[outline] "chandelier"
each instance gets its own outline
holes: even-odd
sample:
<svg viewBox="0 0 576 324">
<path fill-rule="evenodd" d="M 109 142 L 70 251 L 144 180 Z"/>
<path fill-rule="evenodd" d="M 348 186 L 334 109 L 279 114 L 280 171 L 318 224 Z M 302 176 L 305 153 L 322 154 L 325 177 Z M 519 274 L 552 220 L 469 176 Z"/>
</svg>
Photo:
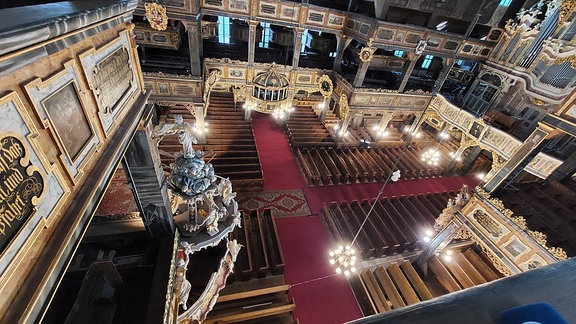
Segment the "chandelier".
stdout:
<svg viewBox="0 0 576 324">
<path fill-rule="evenodd" d="M 440 154 L 438 148 L 430 148 L 422 154 L 421 159 L 421 160 L 429 165 L 437 166 L 439 164 Z"/>
<path fill-rule="evenodd" d="M 355 250 L 348 245 L 344 247 L 340 244 L 334 251 L 330 251 L 329 254 L 330 258 L 329 263 L 336 266 L 336 273 L 343 273 L 347 278 L 352 273 L 356 272 L 356 268 L 354 266 L 356 262 Z"/>
</svg>

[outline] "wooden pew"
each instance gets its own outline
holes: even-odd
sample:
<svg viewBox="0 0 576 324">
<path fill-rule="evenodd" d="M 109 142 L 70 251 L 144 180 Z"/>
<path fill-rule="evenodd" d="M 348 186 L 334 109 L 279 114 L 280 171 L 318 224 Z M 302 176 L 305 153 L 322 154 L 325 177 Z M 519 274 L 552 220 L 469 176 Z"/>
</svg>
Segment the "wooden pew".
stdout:
<svg viewBox="0 0 576 324">
<path fill-rule="evenodd" d="M 478 254 L 471 249 L 464 250 L 464 254 L 468 260 L 481 274 L 487 281 L 492 281 L 500 278 L 500 276 L 489 267 L 481 258 Z"/>
<path fill-rule="evenodd" d="M 385 269 L 381 265 L 375 270 L 375 274 L 380 284 L 386 293 L 394 309 L 400 308 L 406 305 L 397 289 L 392 280 Z"/>
<path fill-rule="evenodd" d="M 377 228 L 382 231 L 382 235 L 384 239 L 388 242 L 388 249 L 387 254 L 390 255 L 397 253 L 401 250 L 401 239 L 397 238 L 397 234 L 393 228 L 388 225 L 380 216 L 376 217 L 371 217 L 368 219 L 375 225 L 373 226 Z M 361 202 L 361 206 L 366 213 L 370 210 L 371 206 L 370 202 L 366 200 Z M 373 212 L 376 213 L 375 209 Z"/>
<path fill-rule="evenodd" d="M 465 288 L 470 288 L 475 286 L 474 282 L 472 281 L 468 275 L 460 266 L 458 262 L 455 262 L 455 258 L 454 257 L 451 261 L 442 262 L 444 265 L 456 279 L 461 287 Z M 453 254 L 455 254 L 454 251 Z"/>
<path fill-rule="evenodd" d="M 388 249 L 388 244 L 381 234 L 381 231 L 376 228 L 370 218 L 368 218 L 363 228 L 363 229 L 368 237 L 373 243 L 373 245 L 376 250 L 376 256 L 386 256 Z M 366 217 L 366 213 L 357 201 L 352 201 L 351 206 L 350 204 L 351 209 L 355 215 L 358 215 L 357 219 L 362 219 L 362 223 Z"/>
<path fill-rule="evenodd" d="M 399 267 L 397 263 L 391 263 L 388 268 L 388 272 L 389 272 L 394 282 L 399 289 L 401 294 L 406 302 L 407 305 L 418 303 L 420 300 L 412 287 L 406 278 L 406 277 L 402 271 Z"/>
<path fill-rule="evenodd" d="M 454 259 L 475 285 L 479 285 L 488 282 L 482 275 L 469 261 L 464 254 L 460 251 L 456 251 L 453 256 Z"/>
<path fill-rule="evenodd" d="M 438 281 L 441 285 L 448 293 L 458 291 L 462 289 L 458 283 L 437 257 L 432 257 L 429 261 L 429 269 L 431 269 L 435 276 Z"/>
<path fill-rule="evenodd" d="M 276 224 L 272 215 L 270 209 L 266 209 L 260 214 L 258 216 L 259 227 L 264 237 L 265 243 L 267 248 L 269 264 L 271 265 L 271 271 L 273 275 L 278 275 L 282 274 L 284 270 L 285 264 L 279 239 Z"/>
<path fill-rule="evenodd" d="M 428 300 L 433 298 L 430 292 L 412 265 L 409 261 L 404 261 L 400 266 L 406 276 L 416 291 L 421 301 L 422 300 Z"/>
<path fill-rule="evenodd" d="M 370 295 L 378 313 L 381 313 L 390 310 L 390 307 L 372 272 L 368 269 L 364 269 L 361 273 L 361 277 Z"/>
<path fill-rule="evenodd" d="M 242 212 L 241 221 L 241 228 L 237 228 L 233 233 L 233 238 L 237 239 L 238 243 L 245 247 L 240 250 L 237 257 L 237 261 L 235 275 L 239 276 L 239 279 L 243 281 L 249 280 L 253 272 L 252 260 L 250 250 L 250 243 L 248 239 L 247 228 L 244 220 L 246 217 Z"/>
<path fill-rule="evenodd" d="M 248 230 L 247 234 L 251 244 L 252 249 L 251 252 L 255 270 L 258 277 L 265 277 L 269 269 L 267 250 L 263 237 L 258 224 L 258 211 L 254 210 L 248 214 L 249 217 L 245 220 L 247 225 L 246 227 Z"/>
<path fill-rule="evenodd" d="M 364 316 L 373 315 L 379 313 L 377 308 L 372 299 L 366 285 L 360 276 L 360 273 L 358 273 L 349 277 L 350 285 L 361 309 Z"/>
</svg>

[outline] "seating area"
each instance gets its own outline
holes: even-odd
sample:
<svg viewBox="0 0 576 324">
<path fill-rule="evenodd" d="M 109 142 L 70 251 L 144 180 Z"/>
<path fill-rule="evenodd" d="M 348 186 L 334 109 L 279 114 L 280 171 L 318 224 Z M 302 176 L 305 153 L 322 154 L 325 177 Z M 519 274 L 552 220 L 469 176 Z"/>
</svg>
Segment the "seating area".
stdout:
<svg viewBox="0 0 576 324">
<path fill-rule="evenodd" d="M 562 247 L 569 256 L 576 256 L 576 239 L 573 234 L 576 229 L 576 193 L 566 186 L 561 183 L 553 181 L 546 181 L 548 182 L 518 185 L 518 191 L 503 190 L 498 194 L 498 198 L 506 201 L 506 207 L 511 209 L 515 214 L 524 216 L 530 229 L 542 232 L 547 235 L 549 245 L 554 246 Z"/>
<path fill-rule="evenodd" d="M 292 319 L 292 313 L 295 307 L 293 299 L 288 296 L 289 285 L 285 284 L 283 275 L 285 264 L 275 222 L 270 209 L 266 209 L 261 213 L 255 210 L 243 213 L 241 219 L 241 226 L 231 233 L 231 239 L 236 239 L 242 246 L 236 259 L 234 272 L 229 276 L 226 286 L 222 291 L 213 309 L 209 314 L 204 323 L 298 323 Z"/>
<path fill-rule="evenodd" d="M 214 167 L 216 174 L 232 181 L 235 190 L 261 190 L 263 185 L 262 173 L 251 126 L 249 121 L 244 120 L 244 112 L 241 108 L 234 109 L 233 97 L 212 95 L 210 99 L 210 104 L 205 119 L 208 123 L 207 144 L 203 145 L 194 145 L 195 149 L 202 150 L 206 153 L 206 162 L 210 161 Z M 172 136 L 164 138 L 160 144 L 160 150 L 165 152 L 162 158 L 165 169 L 173 162 L 173 153 L 181 151 L 181 145 L 176 137 Z M 194 123 L 194 117 L 186 108 L 170 107 L 167 116 L 167 122 L 173 122 L 173 115 L 182 115 L 187 122 Z"/>
<path fill-rule="evenodd" d="M 319 119 L 314 111 L 313 106 L 318 105 L 319 101 L 308 101 L 298 100 L 293 112 L 291 112 L 290 117 L 285 123 L 285 133 L 290 145 L 294 149 L 303 147 L 318 146 L 333 146 L 335 143 L 329 131 Z"/>
<path fill-rule="evenodd" d="M 374 268 L 366 268 L 359 271 L 356 275 L 351 277 L 350 283 L 365 316 L 381 313 L 397 309 L 449 293 L 478 285 L 504 277 L 493 269 L 484 258 L 470 247 L 466 247 L 462 250 L 453 251 L 450 260 L 435 256 L 431 258 L 427 264 L 428 271 L 426 275 L 414 268 L 413 264 L 408 259 L 390 263 L 386 266 L 381 265 Z"/>
<path fill-rule="evenodd" d="M 471 248 L 467 248 L 463 250 L 452 250 L 450 258 L 446 258 L 434 256 L 428 261 L 429 275 L 432 278 L 439 284 L 442 289 L 442 294 L 449 293 L 472 287 L 501 278 L 503 275 L 499 274 L 490 264 L 483 255 L 483 253 L 477 253 Z"/>
<path fill-rule="evenodd" d="M 350 283 L 365 316 L 381 313 L 434 298 L 432 294 L 420 276 L 409 261 L 403 260 L 398 263 L 394 262 L 385 267 L 380 265 L 374 269 L 367 268 L 362 270 L 356 275 L 351 277 Z"/>
<path fill-rule="evenodd" d="M 236 268 L 234 274 L 230 277 L 230 281 L 238 280 L 241 281 L 247 281 L 254 278 L 263 278 L 268 276 L 283 275 L 285 264 L 278 236 L 276 224 L 270 209 L 266 209 L 261 213 L 255 210 L 242 214 L 241 224 L 241 228 L 237 228 L 231 235 L 232 239 L 236 239 L 244 248 L 241 249 L 237 257 Z"/>
<path fill-rule="evenodd" d="M 412 251 L 421 247 L 422 243 L 421 239 L 425 231 L 433 226 L 435 219 L 446 205 L 447 200 L 451 197 L 450 193 L 404 196 L 379 200 L 375 205 L 374 210 L 359 234 L 354 247 L 359 253 L 362 259 L 387 256 Z M 334 242 L 351 242 L 360 227 L 371 207 L 372 202 L 365 200 L 361 202 L 353 201 L 351 203 L 345 202 L 339 205 L 335 203 L 323 207 L 322 212 L 323 220 Z"/>
<path fill-rule="evenodd" d="M 227 285 L 222 291 L 213 309 L 208 315 L 204 323 L 277 323 L 281 324 L 298 323 L 298 321 L 293 320 L 292 315 L 295 305 L 293 299 L 288 296 L 289 285 L 284 284 L 281 277 L 275 277 L 270 280 L 260 280 L 249 287 L 245 285 Z"/>
</svg>

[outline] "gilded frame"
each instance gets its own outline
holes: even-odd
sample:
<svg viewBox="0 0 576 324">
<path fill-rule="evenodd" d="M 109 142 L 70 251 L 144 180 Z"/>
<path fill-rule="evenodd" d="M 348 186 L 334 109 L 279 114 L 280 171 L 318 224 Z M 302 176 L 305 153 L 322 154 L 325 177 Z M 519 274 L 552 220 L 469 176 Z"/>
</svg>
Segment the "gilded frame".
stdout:
<svg viewBox="0 0 576 324">
<path fill-rule="evenodd" d="M 85 82 L 81 78 L 78 64 L 73 60 L 63 63 L 64 69 L 45 80 L 38 78 L 23 86 L 33 105 L 36 116 L 44 128 L 49 130 L 60 153 L 59 158 L 73 183 L 77 183 L 84 173 L 83 167 L 90 159 L 89 151 L 98 149 L 102 144 L 99 136 L 94 126 L 95 116 L 87 111 L 87 107 L 93 106 L 87 104 L 86 93 L 82 86 Z M 71 156 L 64 144 L 60 132 L 56 127 L 52 119 L 55 116 L 50 116 L 45 106 L 46 99 L 69 84 L 71 82 L 74 84 L 80 111 L 85 117 L 89 128 L 91 132 L 91 136 L 81 148 L 76 156 Z"/>
<path fill-rule="evenodd" d="M 0 290 L 5 286 L 10 275 L 23 260 L 22 256 L 26 255 L 36 239 L 45 227 L 50 227 L 57 217 L 49 217 L 59 212 L 70 193 L 63 175 L 52 165 L 47 157 L 39 140 L 40 133 L 17 93 L 10 92 L 0 98 L 0 133 L 4 136 L 13 136 L 19 138 L 24 144 L 28 150 L 24 159 L 30 161 L 33 167 L 38 170 L 44 182 L 44 191 L 38 199 L 38 203 L 34 207 L 34 211 L 22 224 L 8 243 L 0 253 Z"/>
</svg>

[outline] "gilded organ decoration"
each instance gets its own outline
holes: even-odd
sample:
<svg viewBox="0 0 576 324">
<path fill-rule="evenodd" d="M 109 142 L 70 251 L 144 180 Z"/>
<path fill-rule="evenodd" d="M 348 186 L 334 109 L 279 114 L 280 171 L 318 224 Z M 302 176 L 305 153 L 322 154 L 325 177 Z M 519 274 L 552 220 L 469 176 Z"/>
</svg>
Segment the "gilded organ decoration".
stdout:
<svg viewBox="0 0 576 324">
<path fill-rule="evenodd" d="M 128 51 L 125 47 L 121 47 L 98 63 L 96 65 L 92 71 L 93 88 L 100 108 L 106 113 L 110 113 L 116 106 L 116 104 L 130 88 L 133 81 L 133 75 Z"/>
<path fill-rule="evenodd" d="M 40 169 L 31 164 L 28 149 L 24 145 L 24 141 L 12 135 L 5 135 L 0 140 L 0 177 L 2 181 L 0 184 L 0 251 L 3 251 L 27 220 L 36 210 L 35 206 L 39 204 L 41 198 L 44 192 L 44 179 Z"/>
</svg>

